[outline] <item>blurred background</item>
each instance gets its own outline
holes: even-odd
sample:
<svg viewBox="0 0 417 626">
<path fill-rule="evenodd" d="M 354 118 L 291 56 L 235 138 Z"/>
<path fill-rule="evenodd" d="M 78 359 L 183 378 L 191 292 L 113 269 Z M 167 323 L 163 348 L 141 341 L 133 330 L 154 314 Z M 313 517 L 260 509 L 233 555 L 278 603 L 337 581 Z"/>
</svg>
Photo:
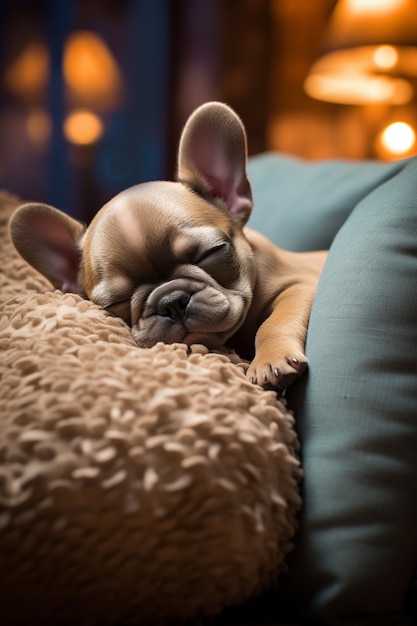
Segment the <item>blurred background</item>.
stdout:
<svg viewBox="0 0 417 626">
<path fill-rule="evenodd" d="M 280 151 L 307 159 L 339 158 L 391 160 L 416 155 L 417 33 L 417 0 L 198 0 L 1 0 L 0 11 L 0 186 L 31 200 L 44 201 L 88 222 L 98 209 L 122 188 L 148 180 L 173 178 L 180 130 L 191 111 L 205 100 L 227 101 L 242 117 L 248 132 L 249 152 Z"/>
</svg>

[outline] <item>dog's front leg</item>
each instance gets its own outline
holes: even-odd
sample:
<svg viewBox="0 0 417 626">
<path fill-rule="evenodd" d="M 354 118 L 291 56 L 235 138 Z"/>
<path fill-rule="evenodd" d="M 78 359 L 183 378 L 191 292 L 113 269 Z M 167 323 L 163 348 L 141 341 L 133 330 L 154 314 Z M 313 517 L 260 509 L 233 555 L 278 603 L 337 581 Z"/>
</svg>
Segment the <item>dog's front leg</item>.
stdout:
<svg viewBox="0 0 417 626">
<path fill-rule="evenodd" d="M 276 297 L 273 303 L 272 312 L 260 326 L 255 336 L 255 356 L 246 374 L 251 381 L 262 386 L 272 386 L 280 389 L 284 389 L 303 373 L 307 365 L 307 360 L 304 351 L 308 323 L 315 292 L 315 286 L 298 283 L 287 288 Z"/>
</svg>

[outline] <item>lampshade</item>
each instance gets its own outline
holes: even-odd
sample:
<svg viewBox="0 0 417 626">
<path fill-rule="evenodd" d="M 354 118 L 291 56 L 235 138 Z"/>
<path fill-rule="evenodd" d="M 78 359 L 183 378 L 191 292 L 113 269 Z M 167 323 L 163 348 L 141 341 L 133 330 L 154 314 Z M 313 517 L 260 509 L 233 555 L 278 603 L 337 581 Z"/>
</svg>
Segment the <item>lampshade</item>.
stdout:
<svg viewBox="0 0 417 626">
<path fill-rule="evenodd" d="M 404 104 L 413 99 L 414 92 L 410 77 L 417 77 L 417 0 L 339 0 L 332 14 L 325 34 L 320 56 L 312 67 L 305 81 L 305 90 L 312 97 L 333 102 L 352 104 Z"/>
</svg>

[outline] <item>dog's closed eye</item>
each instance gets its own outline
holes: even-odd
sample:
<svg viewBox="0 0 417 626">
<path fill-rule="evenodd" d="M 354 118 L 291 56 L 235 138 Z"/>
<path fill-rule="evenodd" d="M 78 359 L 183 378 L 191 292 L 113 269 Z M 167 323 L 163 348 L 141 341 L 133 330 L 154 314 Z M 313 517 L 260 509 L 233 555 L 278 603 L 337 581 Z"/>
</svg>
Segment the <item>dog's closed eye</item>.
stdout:
<svg viewBox="0 0 417 626">
<path fill-rule="evenodd" d="M 208 249 L 201 252 L 200 253 L 195 263 L 205 269 L 205 265 L 209 264 L 213 262 L 217 262 L 221 256 L 222 252 L 224 252 L 228 245 L 226 242 L 215 245 Z"/>
<path fill-rule="evenodd" d="M 231 243 L 225 241 L 199 252 L 195 263 L 214 278 L 221 284 L 228 287 L 239 278 L 239 267 L 233 247 Z"/>
</svg>

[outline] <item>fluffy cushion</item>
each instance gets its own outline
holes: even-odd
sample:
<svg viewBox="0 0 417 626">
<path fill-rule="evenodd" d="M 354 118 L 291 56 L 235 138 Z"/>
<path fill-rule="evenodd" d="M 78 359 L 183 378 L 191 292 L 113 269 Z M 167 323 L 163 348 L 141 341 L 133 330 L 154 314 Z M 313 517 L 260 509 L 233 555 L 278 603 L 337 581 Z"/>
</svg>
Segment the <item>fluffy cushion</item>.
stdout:
<svg viewBox="0 0 417 626">
<path fill-rule="evenodd" d="M 232 354 L 210 354 L 200 346 L 188 351 L 184 345 L 157 345 L 151 351 L 137 348 L 126 325 L 81 298 L 55 291 L 16 256 L 6 236 L 6 223 L 17 201 L 4 193 L 0 198 L 1 214 L 0 309 L 1 389 L 0 426 L 0 598 L 2 620 L 9 626 L 20 624 L 149 624 L 166 617 L 186 618 L 219 612 L 223 607 L 243 601 L 274 580 L 290 547 L 300 502 L 297 486 L 300 472 L 295 453 L 297 446 L 292 416 L 274 394 L 249 384 L 243 373 L 248 365 Z"/>
<path fill-rule="evenodd" d="M 291 160 L 293 185 L 279 186 L 282 158 L 274 162 L 267 158 L 269 174 L 268 189 L 253 177 L 258 220 L 264 216 L 266 233 L 277 240 L 286 237 L 285 206 L 276 210 L 282 217 L 280 231 L 273 233 L 265 218 L 274 197 L 303 193 L 307 225 L 320 213 L 320 198 L 313 192 L 321 186 L 310 187 L 312 170 L 318 169 L 335 202 L 334 224 L 343 211 L 351 214 L 333 242 L 313 307 L 307 342 L 307 355 L 310 361 L 309 376 L 299 381 L 288 393 L 288 404 L 295 410 L 296 422 L 302 445 L 302 459 L 305 475 L 302 494 L 304 503 L 296 548 L 291 558 L 286 590 L 293 616 L 301 610 L 303 616 L 323 624 L 392 626 L 412 623 L 413 601 L 411 583 L 417 562 L 417 482 L 417 185 L 417 159 L 390 164 L 345 164 L 338 162 L 311 165 Z M 357 201 L 350 208 L 337 187 L 343 172 L 350 185 L 350 196 Z M 294 247 L 310 247 L 317 234 L 307 243 L 305 225 L 298 216 L 301 227 L 300 241 L 292 231 Z M 269 197 L 264 205 L 261 197 Z M 259 172 L 261 157 L 256 166 Z"/>
</svg>

